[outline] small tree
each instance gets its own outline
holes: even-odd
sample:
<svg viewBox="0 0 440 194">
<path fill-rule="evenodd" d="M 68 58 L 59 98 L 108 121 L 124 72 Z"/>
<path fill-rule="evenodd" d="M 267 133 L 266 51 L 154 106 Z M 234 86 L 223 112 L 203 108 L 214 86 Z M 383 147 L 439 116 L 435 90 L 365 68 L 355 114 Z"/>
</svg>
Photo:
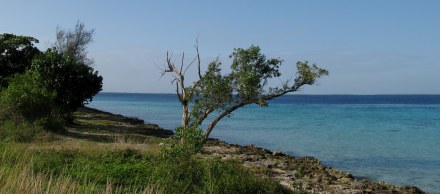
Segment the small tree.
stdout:
<svg viewBox="0 0 440 194">
<path fill-rule="evenodd" d="M 328 74 L 327 70 L 317 67 L 316 64 L 309 65 L 307 61 L 301 62 L 297 62 L 297 71 L 296 76 L 293 81 L 289 80 L 285 81 L 278 87 L 269 87 L 268 83 L 270 79 L 280 77 L 281 73 L 279 69 L 283 61 L 277 58 L 266 59 L 265 55 L 260 53 L 260 47 L 252 45 L 249 49 L 238 48 L 229 56 L 233 60 L 230 73 L 222 75 L 222 64 L 218 58 L 209 64 L 206 70 L 202 76 L 198 46 L 196 43 L 195 47 L 197 54 L 193 61 L 188 65 L 184 66 L 184 54 L 179 68 L 176 66 L 171 57 L 167 54 L 166 66 L 162 74 L 171 73 L 174 77 L 173 83 L 176 85 L 176 94 L 182 106 L 182 129 L 193 129 L 199 127 L 210 114 L 217 113 L 204 131 L 204 138 L 207 139 L 214 128 L 219 121 L 232 113 L 239 108 L 251 104 L 256 104 L 262 107 L 267 106 L 269 101 L 273 99 L 289 93 L 298 91 L 303 85 L 313 85 L 317 79 Z M 188 87 L 185 84 L 185 74 L 188 68 L 196 62 L 198 66 L 198 80 Z"/>
<path fill-rule="evenodd" d="M 65 58 L 70 58 L 82 63 L 90 66 L 94 63 L 93 59 L 87 57 L 87 45 L 93 41 L 94 29 L 90 30 L 86 30 L 84 24 L 78 21 L 76 25 L 74 30 L 63 30 L 59 27 L 57 27 L 56 34 L 57 39 L 54 45 L 57 51 L 61 53 Z"/>
</svg>

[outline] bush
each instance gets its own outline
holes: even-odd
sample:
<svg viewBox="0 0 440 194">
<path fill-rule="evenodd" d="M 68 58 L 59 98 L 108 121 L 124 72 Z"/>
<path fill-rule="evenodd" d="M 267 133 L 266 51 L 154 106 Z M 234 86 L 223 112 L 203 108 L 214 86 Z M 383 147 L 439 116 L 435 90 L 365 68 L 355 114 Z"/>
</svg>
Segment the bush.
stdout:
<svg viewBox="0 0 440 194">
<path fill-rule="evenodd" d="M 204 137 L 202 130 L 193 128 L 186 128 L 180 127 L 176 129 L 176 135 L 171 138 L 166 143 L 162 151 L 162 156 L 154 164 L 154 169 L 149 177 L 148 181 L 164 189 L 164 193 L 291 193 L 277 183 L 265 178 L 258 177 L 243 167 L 236 161 L 222 161 L 218 158 L 212 159 L 200 159 L 197 154 L 202 150 Z"/>
<path fill-rule="evenodd" d="M 170 159 L 177 160 L 187 160 L 188 158 L 201 151 L 203 147 L 203 141 L 204 139 L 202 130 L 193 128 L 178 127 L 176 130 L 176 134 L 165 142 L 165 145 L 161 151 L 163 156 Z"/>
<path fill-rule="evenodd" d="M 2 91 L 0 99 L 3 115 L 8 115 L 9 119 L 16 121 L 23 119 L 23 118 L 30 121 L 33 121 L 37 119 L 48 115 L 50 111 L 46 110 L 52 110 L 54 105 L 55 93 L 49 91 L 45 88 L 40 86 L 35 79 L 35 75 L 29 72 L 28 73 L 15 75 L 11 81 L 10 85 L 6 90 Z"/>
<path fill-rule="evenodd" d="M 41 128 L 52 131 L 58 131 L 63 129 L 63 122 L 59 115 L 56 107 L 55 106 L 55 101 L 56 93 L 45 88 L 37 83 L 35 74 L 31 72 L 27 72 L 24 74 L 18 74 L 13 77 L 10 82 L 8 88 L 4 89 L 0 94 L 0 126 L 1 134 L 14 134 L 19 135 L 21 134 L 28 139 L 30 134 L 34 134 Z"/>
</svg>

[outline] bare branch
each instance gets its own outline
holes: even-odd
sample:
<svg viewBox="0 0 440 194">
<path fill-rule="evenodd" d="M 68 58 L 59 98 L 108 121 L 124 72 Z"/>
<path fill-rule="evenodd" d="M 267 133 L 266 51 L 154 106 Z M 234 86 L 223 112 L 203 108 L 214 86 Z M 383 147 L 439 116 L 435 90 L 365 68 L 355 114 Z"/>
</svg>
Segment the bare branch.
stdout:
<svg viewBox="0 0 440 194">
<path fill-rule="evenodd" d="M 68 57 L 90 66 L 93 65 L 93 59 L 87 57 L 88 52 L 87 51 L 87 46 L 93 41 L 94 29 L 90 30 L 86 30 L 84 24 L 78 20 L 74 30 L 64 30 L 58 26 L 56 30 L 56 36 L 57 40 L 53 45 L 57 50 L 60 53 L 65 57 Z"/>
<path fill-rule="evenodd" d="M 179 91 L 179 86 L 176 82 L 176 93 L 180 102 L 182 103 L 183 101 L 182 97 Z"/>
<path fill-rule="evenodd" d="M 198 42 L 198 37 L 197 35 L 195 47 L 196 51 L 197 58 L 198 64 L 198 71 L 199 79 L 202 79 L 201 72 L 201 63 L 199 51 Z"/>
<path fill-rule="evenodd" d="M 181 62 L 181 65 L 179 75 L 181 73 L 184 65 L 184 59 L 185 55 L 183 51 Z"/>
</svg>

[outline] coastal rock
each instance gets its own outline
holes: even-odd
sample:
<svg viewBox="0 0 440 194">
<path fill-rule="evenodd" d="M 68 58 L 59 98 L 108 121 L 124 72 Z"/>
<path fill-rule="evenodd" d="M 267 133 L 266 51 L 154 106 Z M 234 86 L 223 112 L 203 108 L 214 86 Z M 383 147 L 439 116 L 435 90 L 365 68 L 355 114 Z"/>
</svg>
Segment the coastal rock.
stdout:
<svg viewBox="0 0 440 194">
<path fill-rule="evenodd" d="M 276 151 L 271 154 L 274 156 L 285 156 L 286 154 L 280 151 Z"/>
<path fill-rule="evenodd" d="M 397 186 L 381 182 L 372 182 L 365 180 L 355 180 L 351 174 L 346 172 L 342 171 L 323 165 L 318 159 L 309 156 L 296 158 L 278 151 L 272 152 L 266 149 L 257 147 L 252 144 L 244 146 L 234 144 L 230 144 L 216 139 L 211 139 L 204 145 L 203 155 L 215 157 L 220 157 L 223 159 L 234 159 L 242 162 L 245 167 L 256 173 L 260 173 L 263 176 L 267 176 L 279 182 L 280 184 L 293 191 L 308 191 L 314 193 L 406 193 L 425 193 L 418 188 L 410 186 Z"/>
</svg>

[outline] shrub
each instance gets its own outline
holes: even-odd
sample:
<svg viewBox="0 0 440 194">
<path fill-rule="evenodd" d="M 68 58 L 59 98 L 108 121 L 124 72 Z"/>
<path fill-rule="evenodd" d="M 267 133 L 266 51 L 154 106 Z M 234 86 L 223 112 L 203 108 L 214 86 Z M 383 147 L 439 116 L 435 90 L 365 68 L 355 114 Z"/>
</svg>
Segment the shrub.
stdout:
<svg viewBox="0 0 440 194">
<path fill-rule="evenodd" d="M 31 72 L 27 72 L 24 74 L 18 74 L 13 77 L 10 82 L 8 88 L 4 89 L 0 94 L 0 123 L 2 134 L 18 135 L 22 134 L 24 139 L 28 139 L 30 134 L 34 134 L 42 128 L 52 131 L 58 131 L 63 129 L 62 127 L 63 123 L 59 115 L 55 106 L 55 99 L 56 93 L 47 89 L 37 83 L 35 74 Z M 17 140 L 17 137 L 12 138 Z"/>
<path fill-rule="evenodd" d="M 200 129 L 177 127 L 176 130 L 176 134 L 165 142 L 165 145 L 162 150 L 162 155 L 167 158 L 175 160 L 186 160 L 193 155 L 201 151 L 203 144 L 203 133 Z"/>
<path fill-rule="evenodd" d="M 35 79 L 35 75 L 29 72 L 28 73 L 15 75 L 11 81 L 10 85 L 6 90 L 2 91 L 0 99 L 3 115 L 8 115 L 9 119 L 17 121 L 23 118 L 30 121 L 33 121 L 43 116 L 47 116 L 48 112 L 47 110 L 53 109 L 53 101 L 55 98 L 55 93 L 49 91 L 45 88 L 40 86 Z"/>
</svg>

